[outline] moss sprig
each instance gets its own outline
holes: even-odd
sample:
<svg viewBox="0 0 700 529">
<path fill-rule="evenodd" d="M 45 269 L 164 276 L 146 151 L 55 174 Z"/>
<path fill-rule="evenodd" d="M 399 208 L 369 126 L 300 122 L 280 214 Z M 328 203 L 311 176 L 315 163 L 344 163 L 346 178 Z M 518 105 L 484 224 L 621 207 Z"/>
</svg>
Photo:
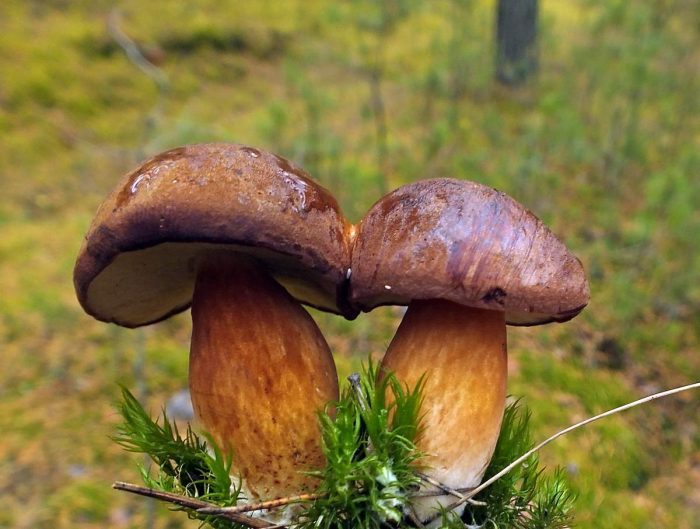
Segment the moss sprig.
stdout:
<svg viewBox="0 0 700 529">
<path fill-rule="evenodd" d="M 422 382 L 412 389 L 404 388 L 391 373 L 378 378 L 376 368 L 370 363 L 362 376 L 353 375 L 339 402 L 319 415 L 323 448 L 327 461 L 326 468 L 313 473 L 322 481 L 319 489 L 320 497 L 302 515 L 300 527 L 306 529 L 378 528 L 401 523 L 410 504 L 409 492 L 418 488 L 420 482 L 415 464 L 421 455 L 414 443 L 419 431 L 420 406 L 422 399 Z"/>
<path fill-rule="evenodd" d="M 525 462 L 503 476 L 473 498 L 484 505 L 468 504 L 462 518 L 471 525 L 499 528 L 526 529 L 558 529 L 566 527 L 571 523 L 574 496 L 567 486 L 563 472 L 559 468 L 547 478 L 540 467 L 537 453 L 533 453 Z M 484 480 L 489 479 L 534 446 L 530 433 L 530 412 L 517 400 L 506 407 L 499 437 L 493 456 L 484 476 Z"/>
<path fill-rule="evenodd" d="M 157 467 L 153 471 L 143 466 L 139 467 L 145 485 L 156 490 L 195 498 L 221 506 L 235 505 L 239 499 L 240 486 L 232 481 L 231 474 L 232 458 L 226 455 L 210 440 L 206 441 L 200 437 L 188 426 L 184 436 L 181 436 L 175 423 L 171 422 L 163 409 L 161 421 L 153 420 L 134 396 L 126 388 L 121 387 L 121 400 L 117 408 L 124 421 L 117 427 L 117 433 L 112 439 L 127 451 L 147 454 Z M 215 528 L 244 528 L 245 526 L 207 515 L 201 515 L 192 509 L 182 508 L 191 517 L 208 523 Z"/>
</svg>

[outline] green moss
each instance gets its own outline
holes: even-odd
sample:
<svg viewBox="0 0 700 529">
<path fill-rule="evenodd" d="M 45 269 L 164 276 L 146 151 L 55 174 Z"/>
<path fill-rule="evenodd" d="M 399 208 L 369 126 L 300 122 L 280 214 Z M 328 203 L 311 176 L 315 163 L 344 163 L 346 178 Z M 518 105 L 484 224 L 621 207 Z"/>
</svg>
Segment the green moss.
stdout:
<svg viewBox="0 0 700 529">
<path fill-rule="evenodd" d="M 550 224 L 581 258 L 591 278 L 592 302 L 583 315 L 564 327 L 549 326 L 531 334 L 512 352 L 521 369 L 511 380 L 510 392 L 524 396 L 533 410 L 532 428 L 542 436 L 585 416 L 634 398 L 648 389 L 700 379 L 700 279 L 699 223 L 700 163 L 697 146 L 700 83 L 695 71 L 699 58 L 697 18 L 691 2 L 630 2 L 593 0 L 542 4 L 540 33 L 541 67 L 537 80 L 519 90 L 503 90 L 492 82 L 493 1 L 443 2 L 430 6 L 403 0 L 380 6 L 365 2 L 251 2 L 232 6 L 213 0 L 197 3 L 120 1 L 121 28 L 142 47 L 164 51 L 157 64 L 168 77 L 171 89 L 164 93 L 128 59 L 104 29 L 113 1 L 46 1 L 0 1 L 0 132 L 3 138 L 0 165 L 0 347 L 6 367 L 0 377 L 0 416 L 29 409 L 45 422 L 47 439 L 63 436 L 85 450 L 103 451 L 105 476 L 119 475 L 125 462 L 93 437 L 84 438 L 95 421 L 110 422 L 111 414 L 72 418 L 68 433 L 46 405 L 48 386 L 60 400 L 94 402 L 97 410 L 107 409 L 113 380 L 134 381 L 131 333 L 119 344 L 107 326 L 91 321 L 76 303 L 70 277 L 73 259 L 98 203 L 122 175 L 147 155 L 180 143 L 223 139 L 261 145 L 313 168 L 316 177 L 337 196 L 349 217 L 358 222 L 382 189 L 421 178 L 443 176 L 476 179 L 514 195 Z M 689 397 L 682 406 L 654 405 L 560 440 L 541 455 L 547 464 L 572 464 L 572 483 L 582 499 L 581 527 L 647 527 L 660 511 L 665 526 L 688 527 L 688 506 L 678 495 L 655 491 L 658 476 L 674 476 L 700 444 L 697 397 Z M 74 487 L 22 452 L 30 435 L 42 435 L 28 427 L 0 442 L 0 452 L 22 455 L 22 463 L 8 462 L 37 492 L 34 506 L 13 502 L 11 520 L 38 520 L 30 511 L 39 509 L 57 528 L 99 524 L 66 515 L 91 490 Z M 319 320 L 345 374 L 356 369 L 360 358 L 383 355 L 401 314 L 384 308 L 350 323 L 325 315 Z M 148 333 L 146 347 L 153 398 L 165 400 L 167 392 L 184 384 L 189 324 L 186 317 Z M 378 163 L 376 128 L 368 70 L 379 68 L 387 129 L 385 158 Z M 626 371 L 611 371 L 596 361 L 598 345 L 611 338 L 625 351 Z M 60 517 L 50 516 L 58 504 L 37 508 L 65 487 L 71 489 Z"/>
</svg>

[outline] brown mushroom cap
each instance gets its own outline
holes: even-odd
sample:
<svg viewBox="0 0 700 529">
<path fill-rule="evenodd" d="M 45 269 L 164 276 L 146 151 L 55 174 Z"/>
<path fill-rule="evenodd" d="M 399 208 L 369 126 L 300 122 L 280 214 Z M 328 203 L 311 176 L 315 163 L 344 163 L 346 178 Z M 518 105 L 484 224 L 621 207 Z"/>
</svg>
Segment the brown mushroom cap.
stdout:
<svg viewBox="0 0 700 529">
<path fill-rule="evenodd" d="M 350 303 L 358 309 L 368 311 L 379 305 L 406 305 L 413 299 L 444 299 L 468 306 L 505 312 L 507 323 L 515 325 L 534 325 L 574 318 L 586 305 L 589 298 L 588 284 L 581 263 L 537 217 L 509 196 L 481 184 L 453 179 L 433 179 L 406 185 L 385 196 L 372 207 L 361 222 L 352 252 L 352 266 Z"/>
<path fill-rule="evenodd" d="M 74 272 L 74 281 L 79 301 L 86 311 L 98 319 L 129 327 L 136 327 L 156 322 L 190 307 L 198 262 L 203 254 L 221 250 L 242 252 L 253 256 L 299 301 L 327 311 L 355 315 L 345 304 L 343 288 L 350 259 L 348 235 L 351 226 L 344 218 L 336 201 L 326 190 L 311 180 L 305 172 L 281 157 L 245 146 L 228 144 L 206 144 L 181 147 L 156 156 L 125 177 L 99 209 L 78 256 Z"/>
</svg>

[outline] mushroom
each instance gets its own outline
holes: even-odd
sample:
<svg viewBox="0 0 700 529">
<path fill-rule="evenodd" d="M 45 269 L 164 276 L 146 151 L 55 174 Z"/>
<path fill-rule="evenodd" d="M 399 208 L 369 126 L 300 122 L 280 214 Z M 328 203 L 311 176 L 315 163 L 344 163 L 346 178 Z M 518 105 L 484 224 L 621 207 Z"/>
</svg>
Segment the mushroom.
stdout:
<svg viewBox="0 0 700 529">
<path fill-rule="evenodd" d="M 78 256 L 74 272 L 75 289 L 82 307 L 97 319 L 132 328 L 155 323 L 192 306 L 192 334 L 189 383 L 196 416 L 221 447 L 234 453 L 234 471 L 241 476 L 246 497 L 252 501 L 302 493 L 316 485 L 303 471 L 324 466 L 317 421 L 317 411 L 338 398 L 338 385 L 334 362 L 325 339 L 300 302 L 328 311 L 354 316 L 345 303 L 344 287 L 349 261 L 349 234 L 351 229 L 331 195 L 285 159 L 257 149 L 232 144 L 208 144 L 176 148 L 154 157 L 123 179 L 99 209 Z"/>
<path fill-rule="evenodd" d="M 538 218 L 506 194 L 476 183 L 451 179 L 436 179 L 417 182 L 391 192 L 374 205 L 361 222 L 352 252 L 351 304 L 366 312 L 380 305 L 409 305 L 381 364 L 382 372 L 394 372 L 400 380 L 412 387 L 425 374 L 423 434 L 418 442 L 431 477 L 454 489 L 474 487 L 481 481 L 496 444 L 505 404 L 507 368 L 506 345 L 506 325 L 535 325 L 574 318 L 586 305 L 589 297 L 588 284 L 581 264 Z M 416 506 L 419 516 L 425 521 L 440 504 L 449 504 L 455 499 L 444 496 L 419 500 Z"/>
</svg>

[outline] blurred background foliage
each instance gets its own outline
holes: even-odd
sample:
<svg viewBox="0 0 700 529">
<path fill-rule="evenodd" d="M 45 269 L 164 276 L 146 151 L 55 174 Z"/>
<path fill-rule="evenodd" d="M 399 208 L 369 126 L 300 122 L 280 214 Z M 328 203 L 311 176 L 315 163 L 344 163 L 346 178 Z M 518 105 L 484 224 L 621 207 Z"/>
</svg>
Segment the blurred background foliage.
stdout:
<svg viewBox="0 0 700 529">
<path fill-rule="evenodd" d="M 520 87 L 503 87 L 493 80 L 495 2 L 478 0 L 386 0 L 250 2 L 197 1 L 7 0 L 0 2 L 0 336 L 3 367 L 0 376 L 0 527 L 186 527 L 184 517 L 109 490 L 114 479 L 138 480 L 134 459 L 109 441 L 117 418 L 113 405 L 121 382 L 140 394 L 155 414 L 171 395 L 186 385 L 189 320 L 187 313 L 152 328 L 128 331 L 90 320 L 77 305 L 70 280 L 74 258 L 96 207 L 122 174 L 149 155 L 179 144 L 215 140 L 242 142 L 275 151 L 298 162 L 337 196 L 353 222 L 385 191 L 420 178 L 443 176 L 473 179 L 508 192 L 546 221 L 584 262 L 591 280 L 592 300 L 585 313 L 569 324 L 510 330 L 510 393 L 522 397 L 532 409 L 538 439 L 575 421 L 656 390 L 700 379 L 700 11 L 696 0 L 542 0 L 539 5 L 539 73 Z M 593 424 L 544 450 L 542 463 L 564 465 L 578 499 L 578 527 L 700 527 L 700 396 L 687 394 Z M 382 308 L 353 322 L 314 313 L 335 352 L 340 374 L 346 374 L 370 354 L 379 359 L 399 321 L 400 311 Z M 145 70 L 125 53 L 125 35 L 149 61 Z"/>
</svg>

